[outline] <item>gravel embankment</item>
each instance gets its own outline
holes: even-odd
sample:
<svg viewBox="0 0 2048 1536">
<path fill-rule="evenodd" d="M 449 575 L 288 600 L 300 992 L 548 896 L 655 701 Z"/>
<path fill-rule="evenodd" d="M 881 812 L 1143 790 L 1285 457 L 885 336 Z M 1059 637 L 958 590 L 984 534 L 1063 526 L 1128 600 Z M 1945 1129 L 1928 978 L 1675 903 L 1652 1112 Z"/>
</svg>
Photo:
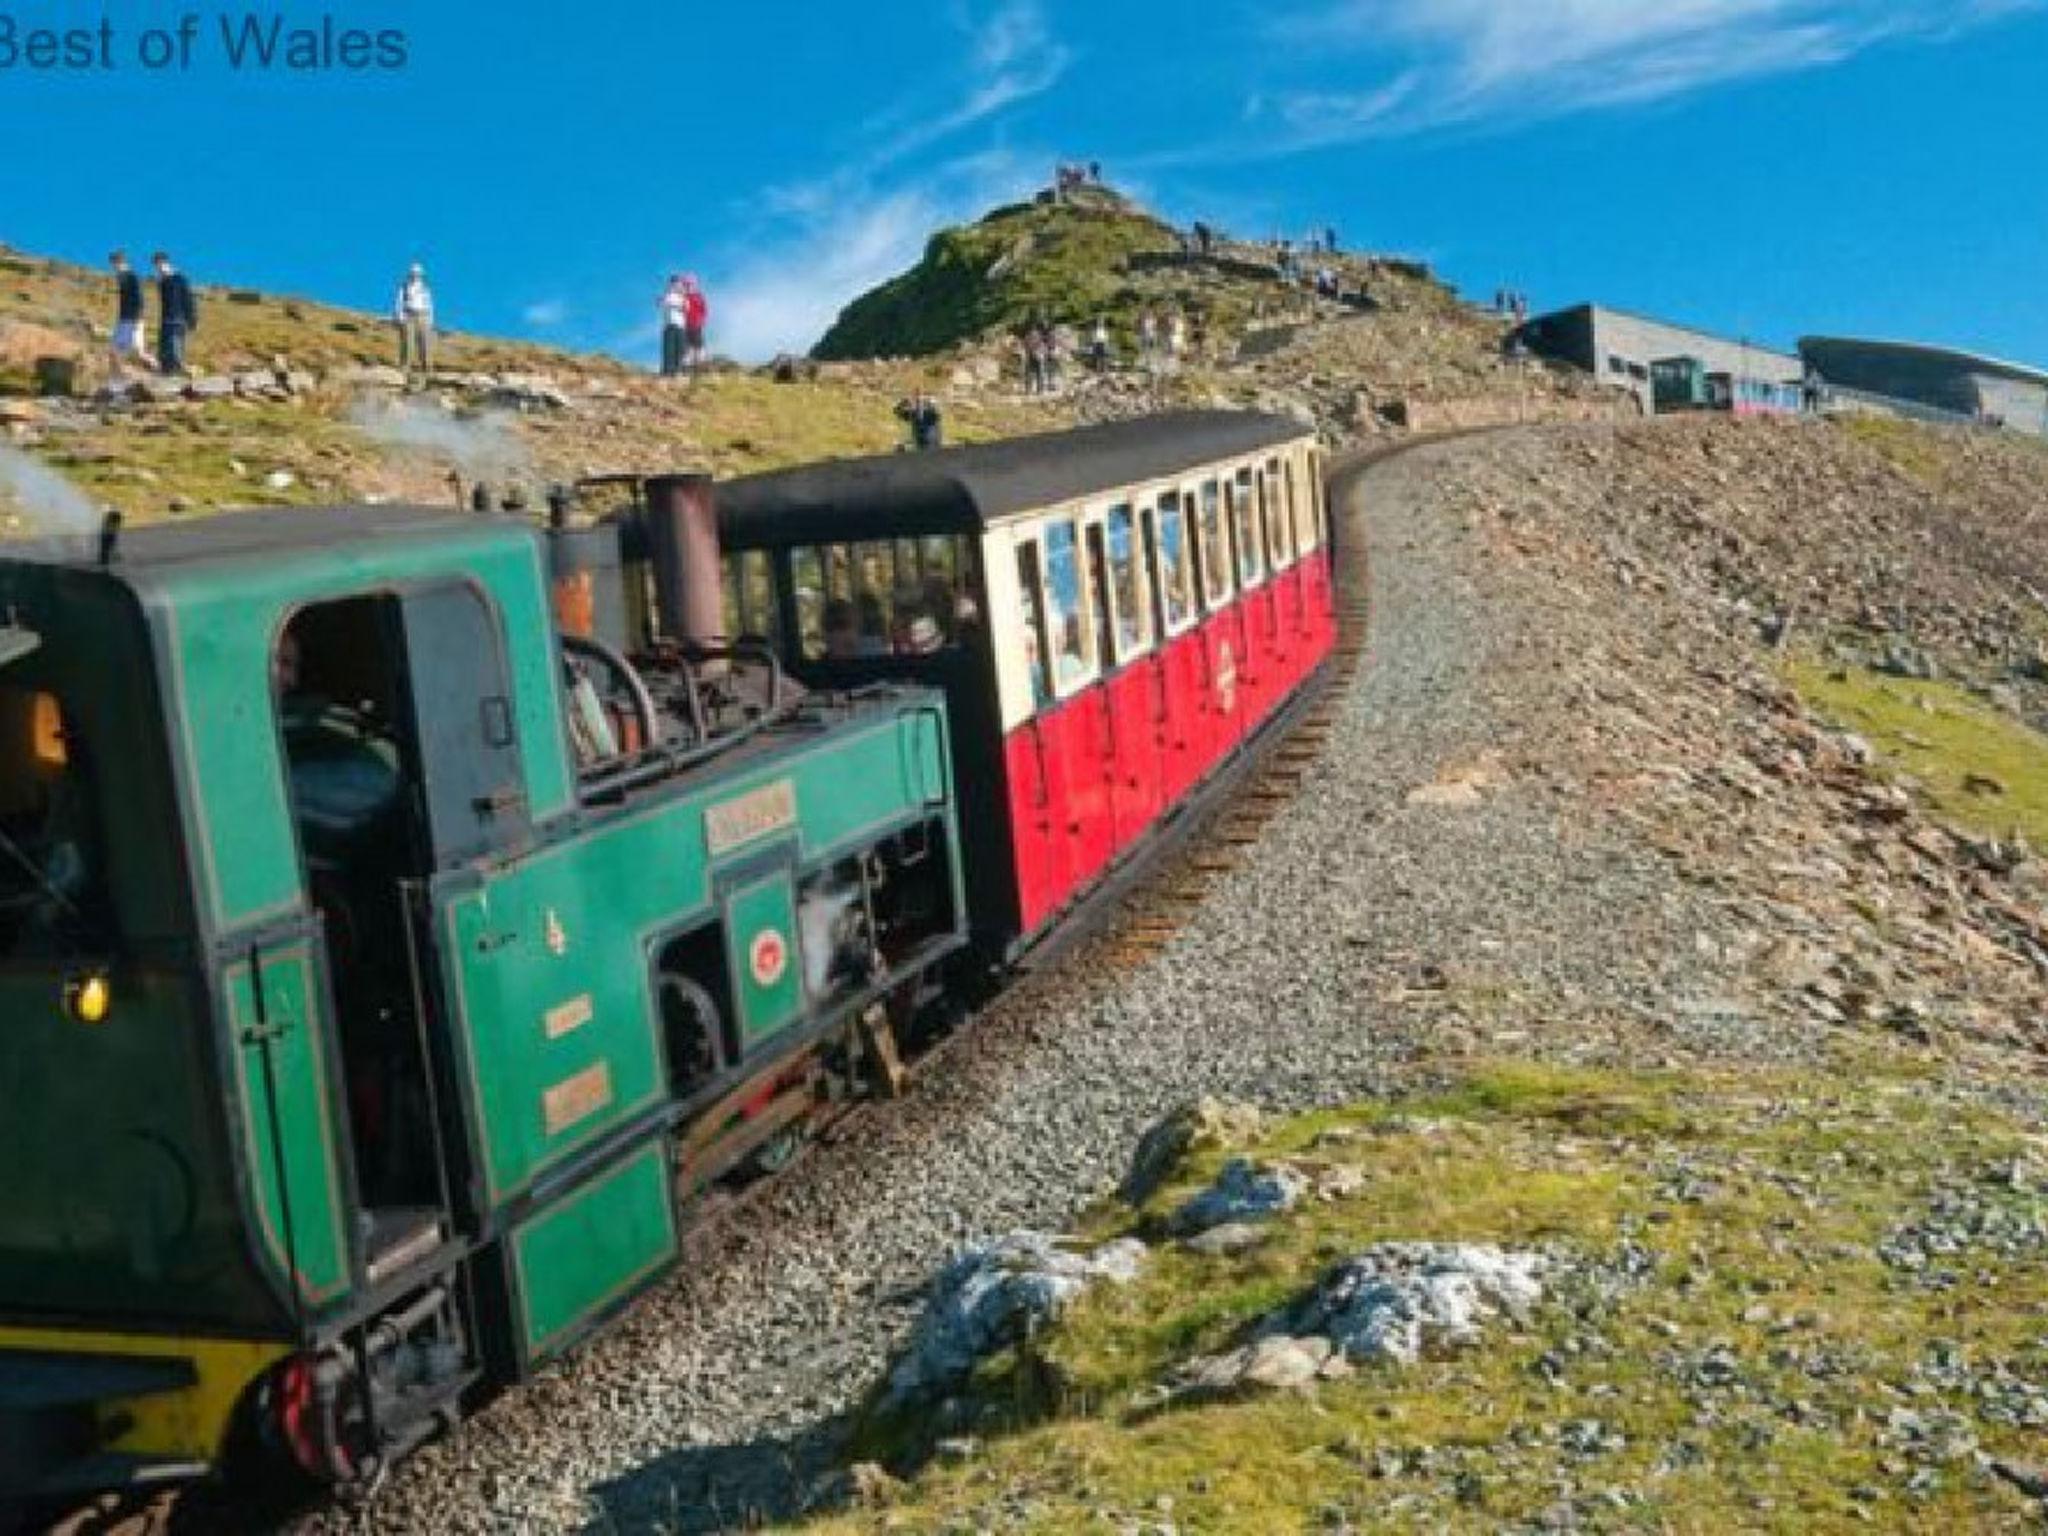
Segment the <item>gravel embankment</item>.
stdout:
<svg viewBox="0 0 2048 1536">
<path fill-rule="evenodd" d="M 1546 1051 L 1591 1054 L 1702 989 L 1713 913 L 1653 855 L 1590 830 L 1557 779 L 1513 779 L 1505 768 L 1559 706 L 1549 668 L 1523 666 L 1540 613 L 1492 581 L 1477 526 L 1437 504 L 1432 484 L 1471 444 L 1427 448 L 1375 469 L 1359 484 L 1356 516 L 1373 549 L 1374 643 L 1311 784 L 1157 960 L 1105 970 L 1082 954 L 997 1004 L 931 1084 L 808 1161 L 702 1264 L 649 1299 L 614 1333 L 399 1471 L 359 1522 L 378 1531 L 598 1529 L 708 1531 L 795 1513 L 828 1466 L 841 1417 L 873 1385 L 915 1314 L 916 1292 L 955 1245 L 1022 1225 L 1057 1228 L 1118 1178 L 1142 1129 L 1175 1104 L 1206 1093 L 1290 1109 L 1373 1094 L 1442 1052 L 1522 1049 L 1531 1019 L 1560 1020 Z"/>
</svg>

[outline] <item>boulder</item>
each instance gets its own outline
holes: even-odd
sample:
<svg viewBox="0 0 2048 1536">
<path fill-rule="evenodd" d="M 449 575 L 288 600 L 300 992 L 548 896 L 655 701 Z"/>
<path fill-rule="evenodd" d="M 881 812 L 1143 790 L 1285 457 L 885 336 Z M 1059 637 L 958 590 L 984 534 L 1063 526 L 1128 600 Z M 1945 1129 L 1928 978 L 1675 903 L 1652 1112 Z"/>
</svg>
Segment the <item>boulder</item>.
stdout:
<svg viewBox="0 0 2048 1536">
<path fill-rule="evenodd" d="M 1120 1189 L 1121 1197 L 1135 1206 L 1147 1200 L 1171 1175 L 1191 1151 L 1242 1144 L 1257 1137 L 1263 1129 L 1263 1118 L 1257 1109 L 1206 1098 L 1196 1103 L 1181 1107 L 1148 1130 L 1141 1139 Z"/>
<path fill-rule="evenodd" d="M 1390 1243 L 1372 1248 L 1329 1271 L 1313 1293 L 1291 1311 L 1282 1324 L 1289 1332 L 1325 1334 L 1337 1352 L 1354 1363 L 1414 1364 L 1430 1346 L 1460 1346 L 1476 1340 L 1485 1322 L 1500 1315 L 1523 1319 L 1542 1297 L 1543 1255 L 1482 1244 Z"/>
<path fill-rule="evenodd" d="M 338 383 L 351 388 L 389 390 L 403 390 L 408 385 L 406 375 L 399 369 L 386 365 L 357 365 L 338 370 L 334 377 Z"/>
<path fill-rule="evenodd" d="M 1248 1225 L 1268 1221 L 1299 1203 L 1310 1187 L 1308 1179 L 1300 1171 L 1284 1165 L 1264 1166 L 1239 1157 L 1226 1164 L 1212 1185 L 1187 1201 L 1170 1216 L 1167 1224 L 1178 1236 L 1195 1236 L 1226 1225 Z"/>
<path fill-rule="evenodd" d="M 1137 1277 L 1149 1253 L 1144 1244 L 1127 1238 L 1092 1253 L 1077 1252 L 1047 1234 L 1021 1231 L 962 1253 L 940 1271 L 906 1353 L 890 1376 L 889 1397 L 898 1403 L 924 1396 L 969 1374 L 979 1361 L 1028 1337 L 1061 1314 L 1083 1293 L 1101 1283 L 1127 1284 Z"/>
</svg>

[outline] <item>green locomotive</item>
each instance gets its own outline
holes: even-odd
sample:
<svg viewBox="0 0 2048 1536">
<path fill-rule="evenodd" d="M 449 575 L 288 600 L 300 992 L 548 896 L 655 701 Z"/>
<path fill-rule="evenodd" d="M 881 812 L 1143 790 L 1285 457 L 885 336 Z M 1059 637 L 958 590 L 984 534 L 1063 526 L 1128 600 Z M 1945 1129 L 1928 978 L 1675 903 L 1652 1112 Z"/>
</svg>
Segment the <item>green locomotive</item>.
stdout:
<svg viewBox="0 0 2048 1536">
<path fill-rule="evenodd" d="M 320 1479 L 354 1481 L 573 1344 L 674 1267 L 692 1194 L 781 1152 L 820 1103 L 876 1090 L 895 1068 L 892 1036 L 966 938 L 944 699 L 912 686 L 810 695 L 783 678 L 771 653 L 718 638 L 717 534 L 708 481 L 679 477 L 647 488 L 630 605 L 598 639 L 576 609 L 575 532 L 505 518 L 370 507 L 235 515 L 0 557 L 0 1320 L 0 1504 L 188 1479 L 222 1468 L 246 1445 L 282 1450 Z"/>
</svg>

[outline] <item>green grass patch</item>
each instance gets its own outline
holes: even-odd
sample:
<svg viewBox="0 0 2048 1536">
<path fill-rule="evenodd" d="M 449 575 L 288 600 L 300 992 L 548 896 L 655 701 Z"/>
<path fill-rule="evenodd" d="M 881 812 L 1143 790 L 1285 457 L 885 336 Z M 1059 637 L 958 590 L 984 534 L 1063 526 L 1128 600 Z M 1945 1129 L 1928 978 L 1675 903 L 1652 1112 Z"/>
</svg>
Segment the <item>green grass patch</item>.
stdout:
<svg viewBox="0 0 2048 1536">
<path fill-rule="evenodd" d="M 1834 417 L 1838 428 L 1854 440 L 1871 449 L 1907 477 L 1930 490 L 1939 490 L 1949 482 L 1948 451 L 1938 429 L 1903 419 L 1872 414 Z"/>
<path fill-rule="evenodd" d="M 2027 1502 L 1976 1463 L 1975 1449 L 2022 1459 L 2037 1455 L 2040 1429 L 2016 1403 L 2048 1415 L 2048 1241 L 2037 1240 L 2045 1199 L 2015 1164 L 2048 1178 L 2038 1139 L 1988 1108 L 1954 1100 L 1926 1071 L 1848 1044 L 1831 1069 L 1807 1075 L 1638 1076 L 1492 1067 L 1433 1094 L 1324 1112 L 1272 1127 L 1254 1147 L 1206 1149 L 1140 1212 L 1104 1205 L 1089 1233 L 1143 1232 L 1234 1151 L 1364 1175 L 1358 1193 L 1304 1204 L 1274 1225 L 1267 1245 L 1232 1259 L 1208 1259 L 1162 1244 L 1136 1285 L 1097 1290 L 1044 1336 L 987 1364 L 934 1433 L 974 1433 L 983 1446 L 970 1460 L 926 1467 L 893 1502 L 812 1522 L 820 1532 L 1157 1528 L 1225 1532 L 1522 1527 L 1563 1511 L 1589 1528 L 1819 1531 L 1914 1524 L 1930 1529 L 2026 1529 Z M 1294 1395 L 1161 1410 L 1149 1390 L 1189 1358 L 1227 1347 L 1336 1261 L 1378 1241 L 1435 1239 L 1542 1247 L 1570 1258 L 1527 1327 L 1495 1326 L 1482 1346 Z M 871 1419 L 857 1454 L 916 1460 L 919 1424 Z M 1900 1262 L 1898 1245 L 1929 1227 L 1941 1235 L 1920 1267 Z"/>
<path fill-rule="evenodd" d="M 1813 709 L 1867 739 L 1888 765 L 1917 779 L 1937 809 L 1965 827 L 2003 838 L 2017 829 L 2036 847 L 2048 840 L 2048 738 L 1950 683 L 1898 679 L 1864 669 L 1797 661 L 1790 668 L 1793 683 Z"/>
</svg>

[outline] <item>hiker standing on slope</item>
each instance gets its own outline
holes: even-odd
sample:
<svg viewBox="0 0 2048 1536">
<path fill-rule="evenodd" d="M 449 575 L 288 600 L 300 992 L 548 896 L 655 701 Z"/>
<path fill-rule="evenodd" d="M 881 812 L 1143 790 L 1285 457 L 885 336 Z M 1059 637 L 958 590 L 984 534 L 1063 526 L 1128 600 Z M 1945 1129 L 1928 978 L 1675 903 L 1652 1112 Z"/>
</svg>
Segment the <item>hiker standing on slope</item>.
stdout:
<svg viewBox="0 0 2048 1536">
<path fill-rule="evenodd" d="M 685 275 L 683 281 L 685 336 L 685 367 L 692 372 L 702 368 L 706 360 L 706 337 L 710 310 L 708 300 L 694 275 Z"/>
<path fill-rule="evenodd" d="M 409 377 L 416 371 L 423 376 L 431 372 L 434 337 L 434 301 L 421 264 L 415 261 L 397 289 L 394 308 L 394 319 L 399 335 L 399 366 Z"/>
<path fill-rule="evenodd" d="M 116 250 L 109 257 L 117 288 L 117 317 L 112 333 L 109 359 L 112 378 L 117 381 L 126 378 L 127 364 L 136 363 L 149 370 L 155 366 L 144 344 L 145 298 L 141 277 L 133 270 L 124 251 Z"/>
<path fill-rule="evenodd" d="M 158 366 L 165 375 L 180 376 L 186 374 L 186 349 L 189 336 L 197 327 L 196 301 L 190 281 L 174 267 L 167 253 L 158 250 L 151 261 L 157 277 L 159 301 L 159 323 L 157 343 Z"/>
<path fill-rule="evenodd" d="M 684 371 L 687 353 L 688 302 L 682 274 L 673 274 L 658 301 L 662 322 L 661 365 L 660 372 L 662 377 L 677 377 Z"/>
</svg>

